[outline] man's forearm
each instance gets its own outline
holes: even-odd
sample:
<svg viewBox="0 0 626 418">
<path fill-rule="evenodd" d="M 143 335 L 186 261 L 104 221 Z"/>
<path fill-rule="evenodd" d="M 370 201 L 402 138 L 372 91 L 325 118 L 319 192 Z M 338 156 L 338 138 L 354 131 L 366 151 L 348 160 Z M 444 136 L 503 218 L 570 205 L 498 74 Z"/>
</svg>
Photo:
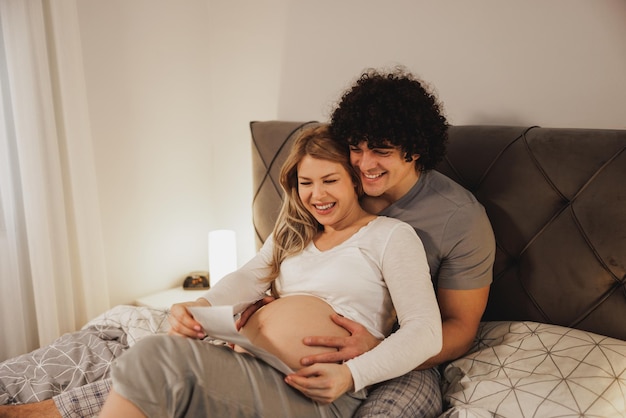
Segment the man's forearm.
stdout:
<svg viewBox="0 0 626 418">
<path fill-rule="evenodd" d="M 468 330 L 461 324 L 456 321 L 449 320 L 442 322 L 443 348 L 439 353 L 426 361 L 416 368 L 418 370 L 425 370 L 456 359 L 464 355 L 471 348 L 475 338 L 476 330 Z"/>
</svg>

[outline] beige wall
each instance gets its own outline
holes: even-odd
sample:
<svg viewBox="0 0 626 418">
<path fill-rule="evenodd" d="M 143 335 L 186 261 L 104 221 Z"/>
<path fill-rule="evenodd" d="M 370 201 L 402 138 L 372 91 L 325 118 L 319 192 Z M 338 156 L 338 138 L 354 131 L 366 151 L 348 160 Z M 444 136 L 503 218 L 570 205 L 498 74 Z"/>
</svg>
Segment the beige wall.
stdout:
<svg viewBox="0 0 626 418">
<path fill-rule="evenodd" d="M 219 228 L 236 229 L 241 265 L 254 254 L 251 214 L 251 178 L 248 122 L 253 119 L 325 120 L 339 94 L 363 68 L 403 64 L 435 86 L 453 124 L 534 124 L 557 127 L 626 128 L 626 1 L 614 0 L 451 1 L 400 0 L 392 2 L 361 0 L 308 2 L 280 0 L 257 2 L 197 0 L 167 1 L 141 0 L 81 0 L 78 4 L 106 254 L 112 304 L 126 303 L 143 294 L 175 285 L 187 271 L 207 268 L 207 231 Z"/>
</svg>

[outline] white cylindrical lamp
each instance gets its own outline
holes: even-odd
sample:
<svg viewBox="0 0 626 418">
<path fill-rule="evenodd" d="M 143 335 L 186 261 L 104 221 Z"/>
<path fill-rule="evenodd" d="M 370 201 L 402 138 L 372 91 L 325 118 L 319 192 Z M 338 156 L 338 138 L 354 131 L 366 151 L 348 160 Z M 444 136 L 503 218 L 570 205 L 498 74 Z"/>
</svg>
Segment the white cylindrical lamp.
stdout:
<svg viewBox="0 0 626 418">
<path fill-rule="evenodd" d="M 210 286 L 212 287 L 222 278 L 226 275 L 237 269 L 237 259 L 236 236 L 235 231 L 231 230 L 222 229 L 209 232 L 209 241 L 208 245 Z"/>
</svg>

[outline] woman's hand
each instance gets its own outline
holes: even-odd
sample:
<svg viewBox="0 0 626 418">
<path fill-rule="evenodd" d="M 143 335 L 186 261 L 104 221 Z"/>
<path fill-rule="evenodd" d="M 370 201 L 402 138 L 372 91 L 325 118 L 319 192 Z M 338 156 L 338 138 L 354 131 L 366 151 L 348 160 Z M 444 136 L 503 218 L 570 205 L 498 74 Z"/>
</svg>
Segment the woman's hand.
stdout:
<svg viewBox="0 0 626 418">
<path fill-rule="evenodd" d="M 327 364 L 320 363 L 301 369 L 295 373 L 285 377 L 285 382 L 311 399 L 322 404 L 328 404 L 334 401 L 347 392 L 353 389 L 354 385 L 351 373 L 348 367 L 343 364 Z"/>
<path fill-rule="evenodd" d="M 302 358 L 300 363 L 304 366 L 308 366 L 317 363 L 338 363 L 349 360 L 362 354 L 376 347 L 381 341 L 369 333 L 365 327 L 356 322 L 335 313 L 331 318 L 335 323 L 348 331 L 351 335 L 347 337 L 312 336 L 304 338 L 303 343 L 309 346 L 319 346 L 335 348 L 338 351 L 314 355 Z"/>
<path fill-rule="evenodd" d="M 275 300 L 275 298 L 271 296 L 266 296 L 259 300 L 245 309 L 236 323 L 236 328 L 238 332 L 243 327 L 244 327 L 250 317 L 259 309 L 267 304 L 268 304 Z"/>
<path fill-rule="evenodd" d="M 168 321 L 171 327 L 167 334 L 172 335 L 177 335 L 192 338 L 201 339 L 206 336 L 200 323 L 196 321 L 187 308 L 191 306 L 210 306 L 210 304 L 205 298 L 199 298 L 198 300 L 189 302 L 179 303 L 172 305 L 168 317 Z"/>
</svg>

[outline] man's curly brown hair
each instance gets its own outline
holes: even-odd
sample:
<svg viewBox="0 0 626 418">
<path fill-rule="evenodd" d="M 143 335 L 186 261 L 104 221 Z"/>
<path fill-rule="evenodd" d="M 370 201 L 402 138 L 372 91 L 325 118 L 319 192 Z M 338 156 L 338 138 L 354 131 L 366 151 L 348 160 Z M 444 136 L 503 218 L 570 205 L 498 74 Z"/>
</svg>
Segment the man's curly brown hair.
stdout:
<svg viewBox="0 0 626 418">
<path fill-rule="evenodd" d="M 366 70 L 342 97 L 331 116 L 330 123 L 330 132 L 334 139 L 347 145 L 356 145 L 365 140 L 370 148 L 394 146 L 399 147 L 406 160 L 410 161 L 412 155 L 420 154 L 417 167 L 422 170 L 431 170 L 445 156 L 448 125 L 441 105 L 435 95 L 426 88 L 415 76 L 399 67 L 389 73 L 373 69 Z"/>
</svg>

